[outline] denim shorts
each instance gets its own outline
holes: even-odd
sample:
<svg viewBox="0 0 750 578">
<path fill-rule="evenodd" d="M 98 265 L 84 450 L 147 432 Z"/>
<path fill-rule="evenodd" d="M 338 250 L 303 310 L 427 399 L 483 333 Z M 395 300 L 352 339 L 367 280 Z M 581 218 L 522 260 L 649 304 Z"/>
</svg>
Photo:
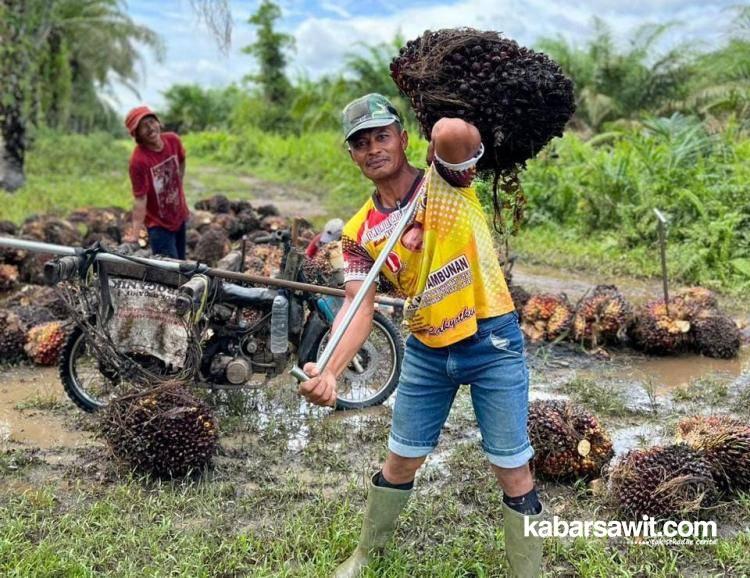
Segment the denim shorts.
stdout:
<svg viewBox="0 0 750 578">
<path fill-rule="evenodd" d="M 470 384 L 472 404 L 482 437 L 482 446 L 491 463 L 502 468 L 514 468 L 526 464 L 534 454 L 527 433 L 528 399 L 528 373 L 524 353 L 524 342 L 515 311 L 501 316 L 480 320 L 476 334 L 455 344 L 441 348 L 429 348 L 412 336 L 408 337 L 394 408 L 388 449 L 402 457 L 425 457 L 436 447 L 440 434 L 460 385 Z"/>
<path fill-rule="evenodd" d="M 152 251 L 156 255 L 161 255 L 177 259 L 184 260 L 186 255 L 186 223 L 183 223 L 177 231 L 170 231 L 162 227 L 151 227 L 147 229 L 149 240 L 149 245 Z"/>
</svg>

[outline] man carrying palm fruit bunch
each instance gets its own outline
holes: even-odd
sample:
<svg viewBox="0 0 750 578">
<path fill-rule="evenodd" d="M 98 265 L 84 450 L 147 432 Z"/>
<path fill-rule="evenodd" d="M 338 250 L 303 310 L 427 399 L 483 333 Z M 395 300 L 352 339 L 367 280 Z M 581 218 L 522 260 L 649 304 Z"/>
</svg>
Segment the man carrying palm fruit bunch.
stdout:
<svg viewBox="0 0 750 578">
<path fill-rule="evenodd" d="M 528 374 L 517 315 L 494 250 L 491 232 L 473 184 L 478 167 L 501 172 L 517 166 L 523 157 L 516 152 L 515 160 L 498 163 L 485 157 L 498 155 L 497 141 L 485 142 L 486 125 L 474 123 L 465 109 L 442 108 L 439 119 L 428 109 L 422 109 L 423 129 L 429 137 L 428 167 L 424 172 L 410 165 L 405 154 L 409 139 L 398 112 L 385 97 L 372 93 L 350 103 L 343 111 L 344 134 L 352 160 L 375 186 L 373 195 L 343 229 L 342 242 L 346 266 L 346 298 L 333 326 L 340 322 L 406 207 L 415 202 L 416 211 L 400 240 L 388 256 L 380 273 L 408 297 L 404 315 L 410 330 L 394 406 L 388 456 L 381 471 L 372 476 L 360 542 L 354 553 L 337 569 L 335 577 L 359 577 L 373 550 L 382 549 L 393 534 L 397 519 L 412 491 L 416 472 L 435 447 L 459 386 L 468 383 L 486 454 L 504 494 L 503 503 L 506 554 L 511 575 L 525 578 L 540 574 L 542 547 L 541 539 L 523 536 L 524 520 L 538 518 L 543 512 L 528 465 L 533 453 L 527 434 Z M 322 374 L 312 362 L 303 369 L 310 379 L 300 385 L 300 393 L 318 405 L 335 405 L 337 379 L 368 337 L 373 316 L 375 288 L 373 284 Z M 563 127 L 555 125 L 543 144 Z M 453 62 L 450 51 L 441 53 L 446 62 Z M 572 93 L 566 110 L 572 110 Z M 502 132 L 499 124 L 490 134 Z M 419 98 L 407 92 L 413 103 Z"/>
</svg>

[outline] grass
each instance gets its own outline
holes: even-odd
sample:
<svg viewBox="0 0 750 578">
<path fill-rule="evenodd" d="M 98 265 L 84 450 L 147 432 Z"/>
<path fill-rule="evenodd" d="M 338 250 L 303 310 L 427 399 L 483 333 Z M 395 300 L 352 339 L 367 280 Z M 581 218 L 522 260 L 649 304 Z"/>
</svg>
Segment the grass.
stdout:
<svg viewBox="0 0 750 578">
<path fill-rule="evenodd" d="M 33 410 L 50 410 L 67 409 L 69 406 L 69 402 L 61 400 L 58 394 L 50 392 L 44 393 L 37 393 L 31 397 L 19 402 L 15 404 L 15 409 L 20 411 Z"/>
<path fill-rule="evenodd" d="M 729 394 L 728 386 L 725 380 L 710 377 L 706 377 L 692 381 L 687 387 L 677 389 L 673 392 L 672 396 L 675 401 L 684 402 L 689 402 L 704 407 L 714 407 L 726 401 Z"/>
<path fill-rule="evenodd" d="M 611 384 L 588 378 L 575 378 L 561 385 L 561 391 L 572 397 L 574 401 L 582 404 L 595 413 L 616 417 L 629 415 L 634 412 L 629 408 L 622 390 Z"/>
</svg>

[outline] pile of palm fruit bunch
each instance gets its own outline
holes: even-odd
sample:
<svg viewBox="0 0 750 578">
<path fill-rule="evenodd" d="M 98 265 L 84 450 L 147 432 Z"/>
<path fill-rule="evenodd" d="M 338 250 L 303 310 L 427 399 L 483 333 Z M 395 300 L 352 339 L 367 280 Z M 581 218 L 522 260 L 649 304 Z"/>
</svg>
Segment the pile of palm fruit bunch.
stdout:
<svg viewBox="0 0 750 578">
<path fill-rule="evenodd" d="M 683 443 L 672 445 L 630 450 L 617 461 L 608 473 L 608 486 L 610 495 L 618 509 L 625 515 L 639 519 L 645 516 L 661 519 L 682 519 L 690 515 L 696 515 L 701 511 L 718 503 L 719 493 L 712 472 L 711 465 L 699 451 Z"/>
<path fill-rule="evenodd" d="M 677 440 L 688 445 L 700 453 L 710 466 L 712 475 L 719 489 L 725 494 L 729 495 L 750 490 L 750 426 L 747 422 L 725 415 L 691 416 L 680 421 L 677 426 Z"/>
<path fill-rule="evenodd" d="M 716 297 L 709 289 L 693 287 L 682 290 L 669 299 L 668 308 L 663 299 L 651 301 L 638 310 L 629 332 L 634 347 L 650 354 L 665 355 L 682 352 L 691 349 L 705 356 L 726 359 L 736 357 L 741 345 L 741 333 L 735 322 L 720 310 Z"/>
<path fill-rule="evenodd" d="M 534 400 L 529 404 L 528 427 L 529 437 L 535 452 L 532 464 L 535 474 L 542 477 L 560 480 L 588 479 L 600 477 L 603 469 L 615 454 L 609 435 L 595 416 L 582 407 L 567 400 Z"/>
<path fill-rule="evenodd" d="M 547 341 L 554 341 L 564 338 L 569 332 L 573 320 L 574 312 L 565 294 L 542 293 L 531 296 L 523 307 L 521 327 L 524 333 L 532 342 Z"/>
<path fill-rule="evenodd" d="M 607 344 L 613 344 L 622 341 L 632 319 L 632 308 L 628 302 L 614 285 L 597 285 L 591 293 L 583 296 L 577 305 L 571 328 L 571 337 L 575 342 L 594 347 Z"/>
<path fill-rule="evenodd" d="M 575 110 L 573 83 L 547 55 L 535 52 L 494 31 L 479 31 L 468 27 L 424 32 L 420 37 L 408 41 L 390 64 L 391 75 L 398 88 L 408 97 L 425 137 L 429 139 L 434 124 L 442 117 L 457 117 L 473 124 L 480 132 L 485 151 L 477 166 L 480 172 L 494 176 L 493 199 L 498 217 L 503 208 L 512 210 L 514 225 L 520 223 L 525 202 L 518 183 L 518 171 L 554 137 L 562 135 L 565 126 Z M 507 194 L 501 203 L 498 198 L 498 183 Z"/>
<path fill-rule="evenodd" d="M 106 441 L 114 457 L 129 465 L 134 471 L 160 478 L 171 478 L 199 472 L 209 465 L 217 448 L 219 432 L 217 421 L 208 404 L 194 395 L 180 382 L 169 382 L 147 390 L 140 389 L 132 390 L 109 404 L 101 417 L 100 424 L 100 434 Z"/>
</svg>

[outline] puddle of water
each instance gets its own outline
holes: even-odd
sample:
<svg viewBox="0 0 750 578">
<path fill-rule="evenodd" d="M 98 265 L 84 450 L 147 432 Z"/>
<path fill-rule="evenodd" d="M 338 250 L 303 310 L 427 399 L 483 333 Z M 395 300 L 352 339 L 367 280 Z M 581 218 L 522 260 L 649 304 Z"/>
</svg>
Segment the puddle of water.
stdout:
<svg viewBox="0 0 750 578">
<path fill-rule="evenodd" d="M 636 426 L 628 427 L 616 430 L 611 433 L 613 447 L 616 455 L 621 455 L 630 449 L 661 444 L 664 439 L 664 431 L 661 426 L 648 424 L 642 424 Z"/>
<path fill-rule="evenodd" d="M 29 446 L 47 449 L 59 446 L 74 446 L 83 445 L 91 438 L 86 432 L 72 431 L 65 427 L 62 418 L 48 411 L 32 409 L 21 411 L 15 408 L 17 404 L 36 398 L 47 400 L 57 400 L 68 404 L 55 368 L 39 368 L 19 367 L 10 369 L 0 376 L 0 444 L 8 444 Z"/>
<path fill-rule="evenodd" d="M 732 380 L 739 378 L 744 374 L 750 373 L 750 347 L 744 346 L 738 358 L 726 360 L 709 358 L 695 355 L 672 357 L 655 357 L 634 359 L 629 368 L 624 371 L 623 377 L 645 381 L 651 381 L 659 393 L 669 392 L 675 389 L 686 386 L 695 380 L 717 374 L 721 374 Z"/>
</svg>

